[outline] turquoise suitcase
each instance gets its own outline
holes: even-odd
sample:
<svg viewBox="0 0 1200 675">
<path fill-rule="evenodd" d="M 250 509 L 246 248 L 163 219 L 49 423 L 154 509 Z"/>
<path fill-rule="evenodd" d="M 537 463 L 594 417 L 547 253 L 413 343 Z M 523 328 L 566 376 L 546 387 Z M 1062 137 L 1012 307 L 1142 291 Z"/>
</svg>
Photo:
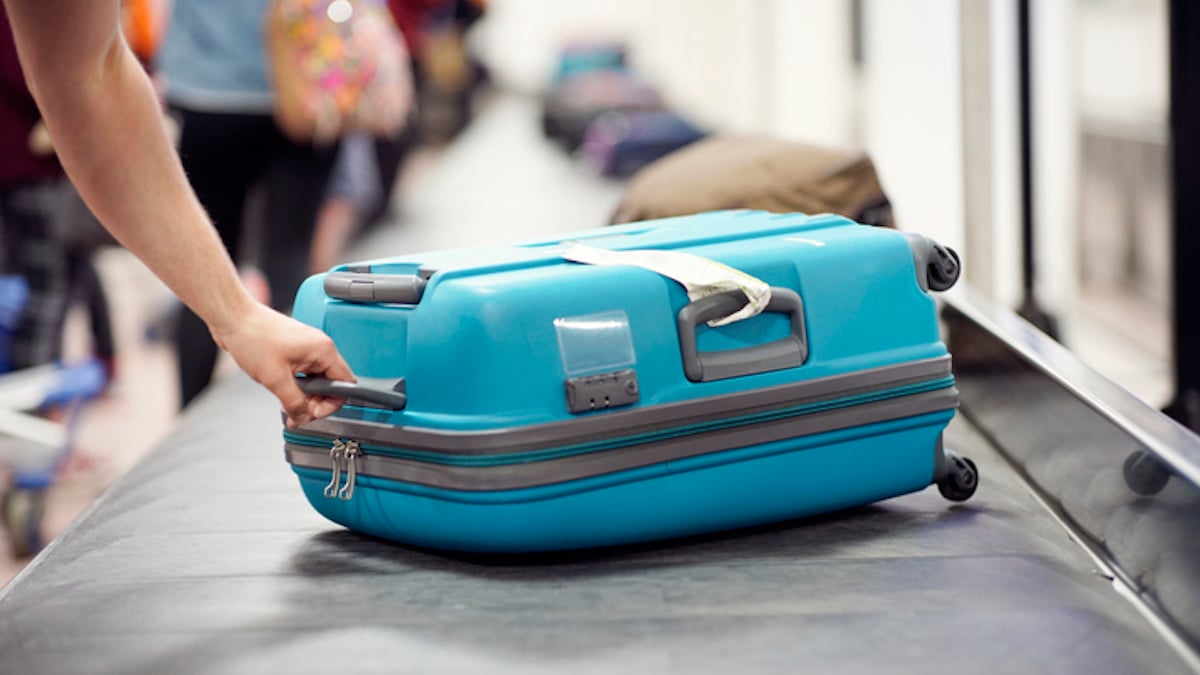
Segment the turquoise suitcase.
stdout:
<svg viewBox="0 0 1200 675">
<path fill-rule="evenodd" d="M 345 265 L 307 280 L 297 294 L 294 316 L 329 333 L 360 380 L 353 385 L 300 377 L 307 391 L 345 396 L 349 402 L 336 415 L 284 432 L 285 454 L 313 508 L 329 519 L 356 531 L 421 547 L 480 552 L 525 552 L 595 547 L 670 538 L 774 522 L 860 505 L 937 485 L 949 500 L 967 500 L 978 485 L 975 464 L 942 447 L 942 434 L 958 402 L 949 355 L 939 335 L 933 291 L 947 289 L 959 275 L 957 254 L 923 236 L 864 226 L 837 216 L 724 211 L 579 232 L 569 238 L 498 247 L 447 250 Z M 758 316 L 715 327 L 710 323 L 748 303 L 747 294 L 735 289 L 692 300 L 682 284 L 639 265 L 583 265 L 563 258 L 579 242 L 604 251 L 681 251 L 742 271 L 770 284 L 770 304 Z"/>
</svg>

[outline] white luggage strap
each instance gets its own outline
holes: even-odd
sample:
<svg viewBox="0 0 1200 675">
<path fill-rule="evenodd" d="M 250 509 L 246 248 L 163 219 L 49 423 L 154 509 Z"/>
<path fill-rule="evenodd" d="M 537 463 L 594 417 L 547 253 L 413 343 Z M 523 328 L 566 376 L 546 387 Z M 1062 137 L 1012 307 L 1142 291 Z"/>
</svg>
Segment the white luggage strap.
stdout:
<svg viewBox="0 0 1200 675">
<path fill-rule="evenodd" d="M 769 285 L 760 279 L 718 262 L 703 257 L 677 251 L 657 250 L 640 250 L 614 251 L 575 243 L 562 254 L 569 261 L 593 265 L 630 265 L 644 268 L 677 281 L 684 286 L 691 302 L 717 293 L 740 289 L 749 300 L 745 306 L 728 316 L 709 321 L 708 326 L 718 326 L 753 317 L 762 312 L 772 298 Z"/>
</svg>

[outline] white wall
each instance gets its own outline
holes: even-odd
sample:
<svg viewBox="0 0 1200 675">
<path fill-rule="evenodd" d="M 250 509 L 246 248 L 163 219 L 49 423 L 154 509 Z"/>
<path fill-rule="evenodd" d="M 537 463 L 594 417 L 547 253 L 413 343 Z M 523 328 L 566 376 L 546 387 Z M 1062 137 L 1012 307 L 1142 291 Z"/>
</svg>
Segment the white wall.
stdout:
<svg viewBox="0 0 1200 675">
<path fill-rule="evenodd" d="M 764 127 L 771 83 L 767 81 L 769 36 L 763 32 L 771 10 L 771 0 L 645 0 L 629 17 L 630 34 L 633 39 L 632 59 L 635 66 L 663 88 L 669 100 L 704 124 L 729 131 L 752 132 Z"/>
<path fill-rule="evenodd" d="M 632 63 L 660 86 L 673 104 L 712 126 L 735 131 L 768 133 L 844 145 L 854 138 L 854 80 L 849 58 L 849 1 L 842 0 L 494 0 L 485 23 L 474 38 L 475 45 L 503 84 L 522 91 L 537 92 L 545 83 L 559 47 L 573 37 L 622 38 L 629 43 Z"/>
<path fill-rule="evenodd" d="M 993 275 L 989 287 L 993 297 L 1010 306 L 1016 306 L 1020 300 L 1022 284 L 1021 273 L 1021 228 L 1020 141 L 1019 112 L 1016 104 L 1018 93 L 1018 64 L 1016 3 L 1009 0 L 991 0 L 991 122 L 992 190 L 991 239 L 993 246 L 991 265 Z"/>
<path fill-rule="evenodd" d="M 865 144 L 875 160 L 902 228 L 922 232 L 961 250 L 963 239 L 961 91 L 958 28 L 958 3 L 953 0 L 909 0 L 902 3 L 889 0 L 866 0 L 864 22 L 866 61 L 863 93 Z"/>
<path fill-rule="evenodd" d="M 1074 30 L 1076 9 L 1074 0 L 1040 0 L 1031 4 L 1033 71 L 1033 107 L 1036 150 L 1034 160 L 1037 267 L 1037 294 L 1047 309 L 1063 318 L 1064 337 L 1070 338 L 1072 312 L 1078 292 L 1078 223 L 1080 126 L 1077 105 L 1079 98 L 1079 69 L 1076 55 Z"/>
<path fill-rule="evenodd" d="M 775 0 L 765 4 L 765 33 L 768 37 L 766 86 L 770 89 L 765 104 L 768 115 L 761 131 L 784 138 L 819 144 L 856 146 L 862 143 L 862 115 L 860 111 L 860 80 L 852 62 L 851 25 L 851 7 L 849 2 L 822 0 Z"/>
<path fill-rule="evenodd" d="M 1079 76 L 1081 105 L 1087 117 L 1127 125 L 1159 125 L 1166 118 L 1168 101 L 1168 47 L 1165 33 L 1167 6 L 1166 0 L 1142 0 L 1134 2 L 1081 3 L 1076 12 L 1079 54 L 1086 67 L 1080 68 Z"/>
<path fill-rule="evenodd" d="M 543 0 L 495 0 L 488 3 L 486 18 L 472 34 L 472 47 L 486 62 L 499 83 L 511 89 L 532 93 L 541 90 L 550 75 L 558 50 L 566 41 L 576 38 L 628 38 L 630 18 L 642 4 L 636 0 L 571 1 Z M 646 1 L 646 5 L 662 3 Z"/>
</svg>

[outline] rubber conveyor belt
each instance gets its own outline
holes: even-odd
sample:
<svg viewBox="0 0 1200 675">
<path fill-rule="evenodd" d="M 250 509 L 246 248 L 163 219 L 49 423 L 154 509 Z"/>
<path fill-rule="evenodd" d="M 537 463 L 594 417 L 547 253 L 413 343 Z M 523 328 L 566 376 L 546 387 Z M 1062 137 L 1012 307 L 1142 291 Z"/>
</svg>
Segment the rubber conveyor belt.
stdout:
<svg viewBox="0 0 1200 675">
<path fill-rule="evenodd" d="M 488 673 L 973 672 L 1066 673 L 1191 672 L 1191 662 L 1078 542 L 976 427 L 960 415 L 948 430 L 947 444 L 976 460 L 983 483 L 972 501 L 952 506 L 935 489 L 819 518 L 717 536 L 629 548 L 533 558 L 464 558 L 405 548 L 349 533 L 324 521 L 306 504 L 282 456 L 277 407 L 265 392 L 240 376 L 223 381 L 190 410 L 175 432 L 0 593 L 0 673 L 484 672 Z M 504 102 L 490 116 L 529 113 Z"/>
<path fill-rule="evenodd" d="M 120 481 L 85 519 L 60 539 L 0 599 L 0 672 L 336 672 L 372 664 L 382 672 L 794 672 L 799 663 L 812 672 L 1181 672 L 1183 668 L 1148 624 L 969 425 L 956 421 L 946 441 L 977 461 L 986 481 L 973 501 L 952 507 L 933 490 L 863 508 L 777 527 L 660 545 L 551 558 L 471 560 L 412 550 L 341 531 L 313 514 L 281 459 L 279 430 L 270 399 L 240 377 L 204 399 L 157 452 Z"/>
</svg>

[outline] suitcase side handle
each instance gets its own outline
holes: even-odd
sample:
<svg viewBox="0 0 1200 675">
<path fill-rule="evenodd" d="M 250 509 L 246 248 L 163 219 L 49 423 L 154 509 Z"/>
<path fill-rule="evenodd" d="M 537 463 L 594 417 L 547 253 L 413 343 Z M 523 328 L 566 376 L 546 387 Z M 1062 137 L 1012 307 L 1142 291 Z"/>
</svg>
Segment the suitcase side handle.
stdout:
<svg viewBox="0 0 1200 675">
<path fill-rule="evenodd" d="M 320 377 L 310 377 L 299 375 L 294 380 L 305 394 L 310 395 L 344 398 L 353 401 L 391 410 L 401 410 L 405 408 L 407 400 L 404 390 L 404 379 L 400 379 L 393 388 L 387 389 L 364 382 L 352 382 L 338 381 Z"/>
<path fill-rule="evenodd" d="M 713 381 L 766 372 L 802 365 L 808 357 L 808 346 L 802 299 L 796 292 L 786 288 L 772 287 L 770 301 L 764 311 L 789 314 L 792 332 L 789 336 L 763 345 L 713 352 L 699 352 L 696 343 L 696 328 L 702 323 L 731 314 L 745 305 L 748 300 L 742 291 L 736 290 L 713 294 L 695 301 L 682 308 L 677 316 L 681 354 L 685 374 L 690 381 L 697 382 Z"/>
<path fill-rule="evenodd" d="M 354 303 L 385 303 L 416 304 L 420 301 L 427 283 L 423 277 L 412 275 L 398 275 L 376 274 L 368 272 L 330 272 L 325 277 L 323 287 L 326 294 L 332 298 Z"/>
</svg>

